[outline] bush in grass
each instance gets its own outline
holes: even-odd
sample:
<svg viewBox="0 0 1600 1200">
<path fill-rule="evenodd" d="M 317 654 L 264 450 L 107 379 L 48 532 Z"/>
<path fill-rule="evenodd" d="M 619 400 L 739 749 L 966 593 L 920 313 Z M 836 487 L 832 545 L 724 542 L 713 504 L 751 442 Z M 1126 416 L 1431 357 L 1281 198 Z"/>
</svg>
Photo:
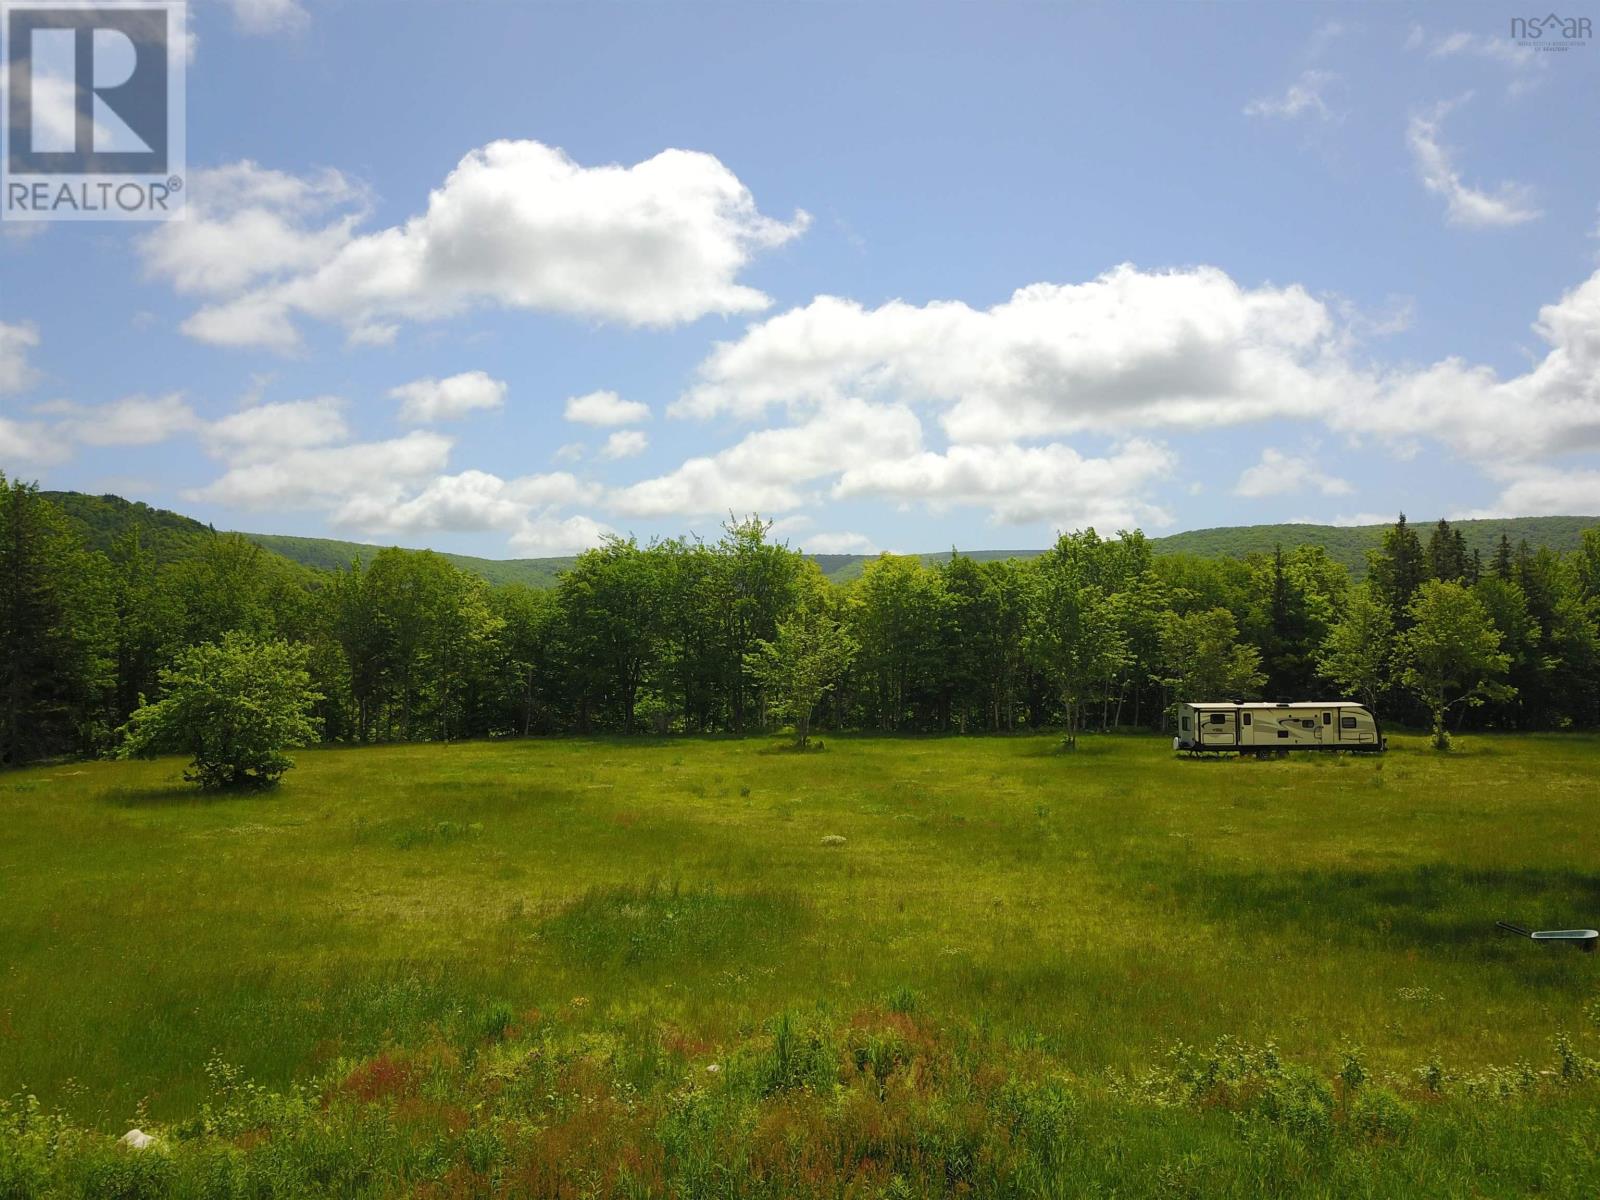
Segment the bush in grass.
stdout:
<svg viewBox="0 0 1600 1200">
<path fill-rule="evenodd" d="M 165 696 L 154 704 L 143 704 L 123 729 L 122 758 L 176 751 L 189 752 L 194 759 L 184 778 L 205 788 L 271 787 L 293 763 L 282 751 L 315 740 L 318 728 L 309 711 L 322 697 L 310 688 L 306 647 L 277 641 L 263 642 L 232 631 L 222 641 L 186 648 L 160 676 Z"/>
</svg>

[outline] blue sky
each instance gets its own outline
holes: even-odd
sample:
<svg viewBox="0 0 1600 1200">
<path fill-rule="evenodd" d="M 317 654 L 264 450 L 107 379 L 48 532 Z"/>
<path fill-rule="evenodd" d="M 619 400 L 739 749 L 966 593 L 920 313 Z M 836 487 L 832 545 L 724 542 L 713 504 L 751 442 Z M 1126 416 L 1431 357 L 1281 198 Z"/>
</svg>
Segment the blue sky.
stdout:
<svg viewBox="0 0 1600 1200">
<path fill-rule="evenodd" d="M 334 536 L 499 556 L 572 552 L 607 532 L 711 535 L 727 510 L 763 512 L 793 544 L 820 550 L 1034 547 L 1082 523 L 1163 532 L 1223 524 L 1600 511 L 1600 158 L 1593 149 L 1600 43 L 1541 53 L 1512 41 L 1504 5 L 579 5 L 218 0 L 190 5 L 188 221 L 16 226 L 0 235 L 0 470 L 54 487 L 116 492 L 236 529 Z"/>
</svg>

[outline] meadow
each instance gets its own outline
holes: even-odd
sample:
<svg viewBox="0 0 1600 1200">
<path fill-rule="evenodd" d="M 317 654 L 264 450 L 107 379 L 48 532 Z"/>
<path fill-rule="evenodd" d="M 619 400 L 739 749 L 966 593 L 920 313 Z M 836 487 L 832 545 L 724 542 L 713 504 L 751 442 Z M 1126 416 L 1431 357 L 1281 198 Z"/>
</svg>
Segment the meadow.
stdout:
<svg viewBox="0 0 1600 1200">
<path fill-rule="evenodd" d="M 824 751 L 797 755 L 776 739 L 564 739 L 307 750 L 276 791 L 212 797 L 181 784 L 181 761 L 72 763 L 0 775 L 0 1197 L 399 1195 L 1595 1195 L 1600 1181 L 1600 958 L 1497 933 L 1497 918 L 1543 927 L 1600 924 L 1600 833 L 1594 822 L 1600 738 L 1553 735 L 1466 737 L 1446 756 L 1402 735 L 1389 755 L 1254 762 L 1177 758 L 1164 738 L 1099 736 L 1064 754 L 1054 737 L 828 737 Z M 160 1148 L 134 1153 L 114 1143 L 133 1124 L 156 1133 Z"/>
</svg>

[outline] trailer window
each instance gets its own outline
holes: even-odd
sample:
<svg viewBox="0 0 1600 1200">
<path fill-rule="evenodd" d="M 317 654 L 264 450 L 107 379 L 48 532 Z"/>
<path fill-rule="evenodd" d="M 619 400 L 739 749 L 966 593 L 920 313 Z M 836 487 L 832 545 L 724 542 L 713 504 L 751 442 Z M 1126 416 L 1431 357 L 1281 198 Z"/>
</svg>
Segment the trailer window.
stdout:
<svg viewBox="0 0 1600 1200">
<path fill-rule="evenodd" d="M 1328 725 L 1331 724 L 1331 714 L 1325 711 L 1322 715 L 1322 720 L 1324 725 Z"/>
<path fill-rule="evenodd" d="M 1358 722 L 1356 717 L 1352 716 L 1341 716 L 1341 728 L 1348 729 L 1354 729 L 1358 727 Z"/>
<path fill-rule="evenodd" d="M 1247 712 L 1241 715 L 1244 726 L 1252 726 L 1252 714 Z"/>
<path fill-rule="evenodd" d="M 1226 715 L 1221 713 L 1212 713 L 1209 717 L 1209 723 L 1212 725 L 1222 725 L 1226 723 Z"/>
<path fill-rule="evenodd" d="M 1277 737 L 1281 739 L 1287 739 L 1289 736 L 1287 729 L 1279 728 L 1277 732 Z"/>
<path fill-rule="evenodd" d="M 1190 728 L 1190 718 L 1186 715 L 1184 715 L 1181 720 L 1181 726 L 1184 731 L 1188 731 Z"/>
</svg>

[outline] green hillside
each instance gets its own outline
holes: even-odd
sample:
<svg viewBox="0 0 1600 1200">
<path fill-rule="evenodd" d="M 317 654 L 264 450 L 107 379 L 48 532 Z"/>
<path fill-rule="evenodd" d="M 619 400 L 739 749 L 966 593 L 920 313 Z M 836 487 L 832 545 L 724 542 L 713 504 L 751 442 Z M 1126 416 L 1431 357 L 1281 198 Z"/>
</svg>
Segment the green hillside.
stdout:
<svg viewBox="0 0 1600 1200">
<path fill-rule="evenodd" d="M 1209 558 L 1271 552 L 1276 545 L 1320 544 L 1358 579 L 1366 574 L 1366 552 L 1379 546 L 1386 525 L 1348 526 L 1280 524 L 1201 529 L 1150 539 L 1156 554 L 1186 553 Z M 170 560 L 192 554 L 199 539 L 212 535 L 211 527 L 188 517 L 111 495 L 95 496 L 71 492 L 46 492 L 46 496 L 81 523 L 92 547 L 104 550 L 127 528 L 137 526 L 159 559 Z M 1600 517 L 1552 516 L 1458 521 L 1452 524 L 1464 533 L 1468 548 L 1490 557 L 1502 536 L 1565 552 L 1577 547 L 1584 529 L 1600 525 Z M 245 537 L 294 562 L 315 569 L 340 569 L 358 557 L 369 561 L 382 547 L 374 544 L 298 536 L 246 533 Z M 451 562 L 496 584 L 518 583 L 547 588 L 575 561 L 572 557 L 494 559 L 440 552 Z M 842 583 L 859 576 L 871 555 L 822 554 L 810 556 L 831 581 Z M 977 560 L 1036 557 L 1042 550 L 962 550 Z M 918 555 L 926 564 L 944 560 L 949 550 Z M 1431 522 L 1417 522 L 1418 533 L 1426 540 Z"/>
<path fill-rule="evenodd" d="M 357 556 L 368 563 L 383 546 L 337 540 L 283 535 L 249 533 L 244 535 L 264 547 L 302 564 L 320 569 L 338 569 L 348 566 Z M 554 586 L 559 573 L 569 568 L 576 560 L 571 556 L 530 559 L 490 559 L 439 551 L 442 556 L 460 568 L 477 574 L 494 584 L 520 583 L 540 587 Z"/>
<path fill-rule="evenodd" d="M 1188 553 L 1203 557 L 1242 556 L 1251 553 L 1270 553 L 1275 545 L 1317 544 L 1325 547 L 1331 557 L 1347 566 L 1358 579 L 1366 574 L 1366 551 L 1378 548 L 1387 525 L 1345 526 L 1282 524 L 1193 530 L 1151 540 L 1158 553 Z M 1489 558 L 1503 534 L 1515 544 L 1524 539 L 1535 547 L 1544 546 L 1563 552 L 1577 548 L 1584 530 L 1600 525 L 1600 516 L 1552 516 L 1453 521 L 1452 528 L 1462 531 L 1469 552 L 1477 550 Z M 1414 525 L 1425 544 L 1433 521 Z"/>
<path fill-rule="evenodd" d="M 197 545 L 215 533 L 210 527 L 191 518 L 112 495 L 95 496 L 73 492 L 42 492 L 41 494 L 78 523 L 90 547 L 103 552 L 109 551 L 116 540 L 130 529 L 138 528 L 144 546 L 161 562 L 175 561 L 192 555 Z"/>
</svg>

